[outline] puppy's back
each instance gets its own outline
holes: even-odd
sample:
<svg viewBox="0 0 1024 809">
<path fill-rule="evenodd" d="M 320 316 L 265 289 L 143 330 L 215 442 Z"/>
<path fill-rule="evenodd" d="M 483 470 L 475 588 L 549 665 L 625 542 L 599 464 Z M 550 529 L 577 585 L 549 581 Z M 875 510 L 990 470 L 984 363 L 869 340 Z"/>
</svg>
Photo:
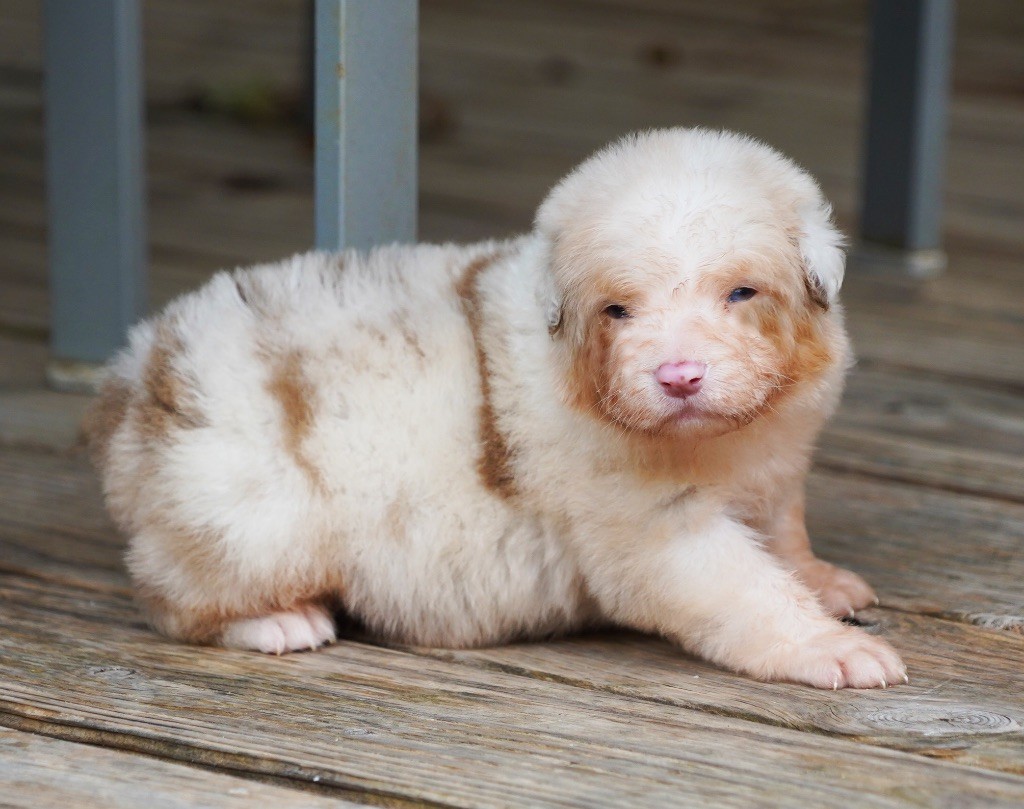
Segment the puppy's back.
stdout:
<svg viewBox="0 0 1024 809">
<path fill-rule="evenodd" d="M 310 533 L 327 530 L 328 513 L 368 504 L 358 498 L 394 484 L 375 476 L 374 469 L 414 478 L 420 488 L 463 477 L 463 459 L 477 455 L 470 446 L 453 452 L 458 445 L 476 441 L 475 398 L 479 386 L 472 335 L 456 293 L 462 273 L 489 245 L 466 248 L 425 246 L 382 248 L 367 255 L 309 253 L 281 263 L 216 275 L 205 287 L 176 300 L 159 315 L 132 330 L 128 348 L 117 357 L 85 426 L 114 517 L 128 533 L 232 533 L 276 546 L 301 527 Z"/>
</svg>

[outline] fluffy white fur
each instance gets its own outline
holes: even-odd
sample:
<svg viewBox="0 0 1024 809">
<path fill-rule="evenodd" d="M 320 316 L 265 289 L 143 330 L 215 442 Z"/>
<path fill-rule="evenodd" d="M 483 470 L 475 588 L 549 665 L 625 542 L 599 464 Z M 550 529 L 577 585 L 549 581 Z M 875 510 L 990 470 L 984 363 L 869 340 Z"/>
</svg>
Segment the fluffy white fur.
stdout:
<svg viewBox="0 0 1024 809">
<path fill-rule="evenodd" d="M 812 556 L 803 520 L 803 485 L 815 436 L 838 399 L 849 354 L 837 297 L 845 265 L 839 236 L 816 184 L 792 163 L 758 142 L 728 133 L 677 129 L 632 136 L 593 156 L 558 185 L 541 207 L 534 232 L 512 241 L 464 246 L 385 247 L 368 253 L 307 254 L 276 264 L 222 274 L 134 329 L 89 424 L 111 511 L 131 538 L 127 561 L 153 625 L 175 638 L 276 652 L 316 647 L 334 639 L 334 611 L 340 608 L 383 637 L 427 645 L 470 646 L 612 623 L 663 634 L 706 659 L 759 678 L 792 680 L 827 688 L 882 686 L 905 680 L 905 667 L 887 644 L 833 619 L 875 600 L 865 582 Z M 653 375 L 660 365 L 699 360 L 708 369 L 696 396 L 669 397 Z M 736 288 L 756 291 L 749 300 L 731 300 Z"/>
</svg>

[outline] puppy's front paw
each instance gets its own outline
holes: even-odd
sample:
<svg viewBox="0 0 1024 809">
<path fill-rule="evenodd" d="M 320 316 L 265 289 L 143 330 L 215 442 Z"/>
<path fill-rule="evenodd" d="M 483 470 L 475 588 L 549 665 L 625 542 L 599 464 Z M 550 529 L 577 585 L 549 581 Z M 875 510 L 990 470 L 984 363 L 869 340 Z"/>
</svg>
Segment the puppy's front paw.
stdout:
<svg viewBox="0 0 1024 809">
<path fill-rule="evenodd" d="M 905 665 L 889 644 L 856 629 L 839 625 L 833 630 L 816 636 L 802 645 L 794 652 L 792 648 L 779 651 L 773 679 L 784 679 L 808 684 L 821 689 L 856 688 L 885 688 L 892 685 L 909 682 Z"/>
<path fill-rule="evenodd" d="M 877 604 L 878 600 L 874 591 L 863 578 L 853 572 L 836 566 L 815 557 L 796 561 L 796 572 L 799 577 L 817 596 L 820 602 L 829 613 L 836 617 L 850 617 L 858 610 Z"/>
<path fill-rule="evenodd" d="M 336 640 L 334 620 L 322 606 L 307 605 L 292 611 L 274 613 L 260 618 L 238 620 L 228 625 L 223 633 L 221 641 L 225 647 L 260 651 L 271 654 L 280 654 L 291 651 L 315 649 Z"/>
</svg>

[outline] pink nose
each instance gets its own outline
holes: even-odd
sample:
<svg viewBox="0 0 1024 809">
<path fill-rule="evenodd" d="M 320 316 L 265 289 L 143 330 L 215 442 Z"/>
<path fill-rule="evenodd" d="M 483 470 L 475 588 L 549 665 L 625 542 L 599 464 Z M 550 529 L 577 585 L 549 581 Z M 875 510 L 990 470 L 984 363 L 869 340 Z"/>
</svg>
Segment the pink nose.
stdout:
<svg viewBox="0 0 1024 809">
<path fill-rule="evenodd" d="M 700 388 L 708 367 L 703 363 L 691 360 L 687 360 L 682 362 L 662 364 L 655 372 L 655 376 L 665 393 L 669 396 L 677 398 L 684 398 L 696 394 Z"/>
</svg>

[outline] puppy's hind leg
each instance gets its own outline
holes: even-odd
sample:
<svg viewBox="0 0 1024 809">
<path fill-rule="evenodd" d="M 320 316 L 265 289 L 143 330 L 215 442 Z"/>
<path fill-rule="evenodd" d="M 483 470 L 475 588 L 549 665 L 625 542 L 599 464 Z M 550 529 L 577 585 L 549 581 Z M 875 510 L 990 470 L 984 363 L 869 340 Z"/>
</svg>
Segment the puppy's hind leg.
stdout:
<svg viewBox="0 0 1024 809">
<path fill-rule="evenodd" d="M 151 624 L 162 633 L 177 640 L 251 650 L 274 654 L 315 649 L 335 641 L 336 633 L 332 609 L 339 594 L 319 571 L 310 570 L 308 565 L 266 565 L 262 570 L 233 557 L 209 537 L 183 542 L 180 533 L 171 540 L 161 534 L 146 533 L 133 537 L 127 559 L 137 586 L 137 596 Z"/>
</svg>

